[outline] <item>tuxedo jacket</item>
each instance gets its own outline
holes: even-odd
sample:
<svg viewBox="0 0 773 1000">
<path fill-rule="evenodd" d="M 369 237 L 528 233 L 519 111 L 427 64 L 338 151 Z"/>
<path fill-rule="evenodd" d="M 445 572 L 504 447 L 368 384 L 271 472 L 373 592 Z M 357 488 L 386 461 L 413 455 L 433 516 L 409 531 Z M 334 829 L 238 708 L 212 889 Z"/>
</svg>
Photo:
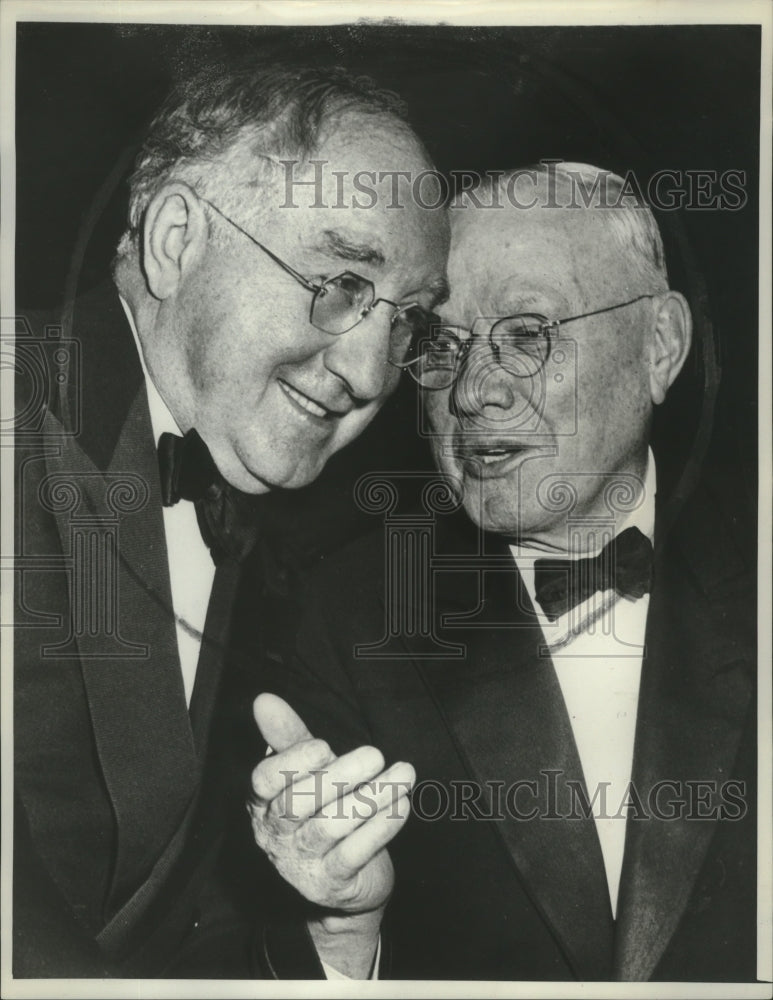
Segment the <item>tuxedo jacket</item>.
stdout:
<svg viewBox="0 0 773 1000">
<path fill-rule="evenodd" d="M 261 962 L 260 929 L 276 879 L 252 842 L 244 801 L 248 773 L 265 751 L 250 715 L 255 677 L 240 669 L 250 658 L 232 656 L 240 618 L 274 620 L 260 557 L 241 567 L 227 560 L 216 571 L 190 708 L 186 705 L 176 641 L 156 455 L 143 377 L 134 341 L 113 286 L 77 302 L 58 324 L 22 327 L 17 336 L 15 754 L 13 970 L 16 976 L 219 976 L 245 978 L 270 973 Z"/>
<path fill-rule="evenodd" d="M 738 515 L 713 492 L 700 489 L 675 517 L 673 507 L 659 508 L 653 589 L 650 598 L 636 727 L 631 793 L 617 915 L 613 919 L 595 820 L 577 803 L 590 800 L 560 687 L 530 602 L 504 541 L 476 532 L 463 514 L 437 519 L 430 538 L 426 516 L 381 530 L 326 561 L 309 579 L 295 637 L 265 661 L 266 686 L 290 701 L 316 736 L 327 738 L 339 754 L 366 742 L 381 748 L 387 762 L 409 761 L 418 771 L 411 817 L 389 847 L 397 874 L 386 925 L 394 977 L 419 979 L 755 981 L 756 975 L 756 837 L 755 572 L 742 540 Z"/>
</svg>

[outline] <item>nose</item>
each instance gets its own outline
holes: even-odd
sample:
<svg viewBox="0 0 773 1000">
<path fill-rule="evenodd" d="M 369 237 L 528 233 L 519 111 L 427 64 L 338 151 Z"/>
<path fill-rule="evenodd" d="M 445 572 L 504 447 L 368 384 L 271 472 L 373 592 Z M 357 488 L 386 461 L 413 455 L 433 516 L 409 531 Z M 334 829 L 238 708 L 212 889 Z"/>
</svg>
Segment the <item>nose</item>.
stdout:
<svg viewBox="0 0 773 1000">
<path fill-rule="evenodd" d="M 457 379 L 451 389 L 449 397 L 449 408 L 452 414 L 459 419 L 495 419 L 513 408 L 516 401 L 517 390 L 514 384 L 518 380 L 498 364 L 496 351 L 487 338 L 476 339 L 461 366 Z"/>
<path fill-rule="evenodd" d="M 390 379 L 396 380 L 396 369 L 388 362 L 391 332 L 391 310 L 385 304 L 378 306 L 367 313 L 359 323 L 346 333 L 337 335 L 324 354 L 324 366 L 342 381 L 350 395 L 357 400 L 366 402 L 382 396 Z"/>
</svg>

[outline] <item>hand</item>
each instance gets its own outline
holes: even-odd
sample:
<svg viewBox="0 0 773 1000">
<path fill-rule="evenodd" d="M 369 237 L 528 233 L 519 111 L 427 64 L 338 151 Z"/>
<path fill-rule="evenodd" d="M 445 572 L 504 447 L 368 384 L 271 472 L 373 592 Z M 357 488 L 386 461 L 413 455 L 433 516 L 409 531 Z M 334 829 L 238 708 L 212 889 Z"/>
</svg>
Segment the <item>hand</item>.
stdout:
<svg viewBox="0 0 773 1000">
<path fill-rule="evenodd" d="M 364 746 L 337 758 L 323 740 L 314 739 L 301 719 L 285 701 L 271 694 L 261 694 L 254 702 L 254 716 L 263 736 L 274 751 L 252 771 L 253 798 L 249 805 L 255 839 L 282 876 L 307 899 L 329 911 L 329 917 L 316 921 L 310 930 L 320 951 L 335 938 L 350 940 L 359 935 L 369 941 L 373 954 L 382 912 L 393 886 L 395 872 L 385 846 L 403 826 L 409 814 L 409 793 L 416 776 L 410 764 L 400 762 L 385 770 L 383 755 L 374 747 Z M 340 961 L 329 962 L 350 975 Z M 337 947 L 330 947 L 327 954 L 336 955 Z"/>
</svg>

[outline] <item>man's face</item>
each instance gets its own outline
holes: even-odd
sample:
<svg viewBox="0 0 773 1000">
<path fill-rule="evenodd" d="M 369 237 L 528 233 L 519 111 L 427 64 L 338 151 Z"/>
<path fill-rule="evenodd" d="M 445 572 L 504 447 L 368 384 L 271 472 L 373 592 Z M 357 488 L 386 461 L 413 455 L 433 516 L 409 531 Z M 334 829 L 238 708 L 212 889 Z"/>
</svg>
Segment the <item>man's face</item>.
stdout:
<svg viewBox="0 0 773 1000">
<path fill-rule="evenodd" d="M 183 408 L 208 445 L 223 475 L 234 485 L 248 492 L 262 492 L 272 487 L 299 487 L 315 479 L 329 457 L 361 432 L 396 386 L 400 373 L 389 361 L 392 307 L 381 302 L 354 328 L 340 336 L 322 332 L 310 323 L 312 294 L 246 237 L 212 214 L 210 223 L 227 237 L 219 245 L 211 241 L 163 317 L 173 330 L 188 396 Z M 445 212 L 425 210 L 405 193 L 398 208 L 387 208 L 390 199 L 380 196 L 371 208 L 351 208 L 354 176 L 363 171 L 398 169 L 417 174 L 429 166 L 411 138 L 368 120 L 333 129 L 313 158 L 325 162 L 321 187 L 294 185 L 289 201 L 282 167 L 269 191 L 245 187 L 244 200 L 261 198 L 260 223 L 249 224 L 249 210 L 226 214 L 303 276 L 316 284 L 348 270 L 373 281 L 376 296 L 401 305 L 414 302 L 430 310 L 443 295 L 448 239 Z M 314 168 L 295 166 L 293 181 L 314 180 Z M 360 194 L 357 201 L 367 206 L 372 199 Z M 334 172 L 346 174 L 341 188 Z"/>
<path fill-rule="evenodd" d="M 496 361 L 488 336 L 494 318 L 534 312 L 552 319 L 566 318 L 626 301 L 648 291 L 621 258 L 621 250 L 593 211 L 549 209 L 487 211 L 468 208 L 454 212 L 449 270 L 451 299 L 439 310 L 445 322 L 474 330 L 473 344 L 453 388 L 423 392 L 433 434 L 432 447 L 439 467 L 461 480 L 465 508 L 475 522 L 490 530 L 551 547 L 567 547 L 567 513 L 583 516 L 608 513 L 602 497 L 612 474 L 627 473 L 643 477 L 651 407 L 648 344 L 655 318 L 650 298 L 622 309 L 568 324 L 552 342 L 550 357 L 540 373 L 518 378 L 518 365 L 510 363 L 507 371 Z M 577 497 L 571 504 L 563 481 Z"/>
</svg>

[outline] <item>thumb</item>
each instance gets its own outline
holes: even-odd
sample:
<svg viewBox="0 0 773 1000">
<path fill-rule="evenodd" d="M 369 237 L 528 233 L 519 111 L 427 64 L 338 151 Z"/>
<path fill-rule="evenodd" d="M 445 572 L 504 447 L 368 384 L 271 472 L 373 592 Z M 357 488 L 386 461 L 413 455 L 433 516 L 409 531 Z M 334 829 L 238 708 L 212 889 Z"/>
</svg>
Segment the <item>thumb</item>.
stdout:
<svg viewBox="0 0 773 1000">
<path fill-rule="evenodd" d="M 253 704 L 253 713 L 260 732 L 270 747 L 278 753 L 299 742 L 311 739 L 312 735 L 302 720 L 286 701 L 274 694 L 263 693 L 257 696 Z"/>
</svg>

